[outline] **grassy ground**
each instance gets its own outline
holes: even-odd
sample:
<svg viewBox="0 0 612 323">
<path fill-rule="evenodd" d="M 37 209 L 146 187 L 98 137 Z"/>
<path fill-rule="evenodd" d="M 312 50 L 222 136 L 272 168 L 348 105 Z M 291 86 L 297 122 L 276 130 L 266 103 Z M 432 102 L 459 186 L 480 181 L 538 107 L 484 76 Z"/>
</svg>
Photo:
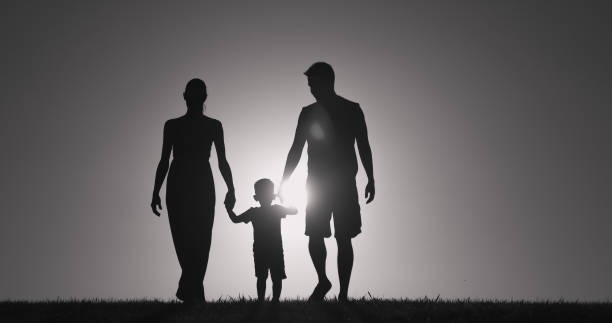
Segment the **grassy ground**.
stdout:
<svg viewBox="0 0 612 323">
<path fill-rule="evenodd" d="M 194 322 L 288 322 L 292 323 L 311 322 L 506 322 L 612 322 L 612 303 L 542 302 L 517 302 L 455 300 L 451 301 L 422 299 L 418 300 L 399 300 L 367 299 L 355 300 L 347 304 L 331 301 L 318 304 L 313 304 L 302 301 L 286 301 L 274 306 L 268 303 L 260 305 L 252 301 L 242 299 L 212 302 L 204 306 L 188 306 L 174 302 L 144 300 L 130 301 L 108 301 L 102 300 L 30 302 L 12 301 L 0 302 L 0 322 Z"/>
</svg>

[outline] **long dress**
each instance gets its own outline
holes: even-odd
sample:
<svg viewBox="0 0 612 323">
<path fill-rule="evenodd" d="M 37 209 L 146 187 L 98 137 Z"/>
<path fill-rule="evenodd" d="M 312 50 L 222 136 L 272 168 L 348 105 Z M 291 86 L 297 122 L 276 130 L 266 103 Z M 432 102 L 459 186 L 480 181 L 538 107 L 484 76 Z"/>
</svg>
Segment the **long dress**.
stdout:
<svg viewBox="0 0 612 323">
<path fill-rule="evenodd" d="M 169 121 L 167 125 L 173 152 L 173 158 L 168 175 L 166 200 L 172 237 L 179 263 L 182 270 L 176 295 L 179 299 L 186 300 L 204 299 L 203 281 L 208 261 L 214 217 L 215 201 L 215 191 L 213 178 L 209 162 L 210 152 L 218 121 L 204 116 L 193 117 L 184 116 Z"/>
</svg>

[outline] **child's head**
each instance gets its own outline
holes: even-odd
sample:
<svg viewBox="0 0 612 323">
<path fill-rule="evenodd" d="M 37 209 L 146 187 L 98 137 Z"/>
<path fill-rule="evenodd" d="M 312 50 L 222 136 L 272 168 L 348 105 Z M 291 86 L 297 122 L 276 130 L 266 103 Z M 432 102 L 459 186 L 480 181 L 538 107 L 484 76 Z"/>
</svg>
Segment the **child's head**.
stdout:
<svg viewBox="0 0 612 323">
<path fill-rule="evenodd" d="M 264 178 L 255 182 L 254 186 L 255 192 L 254 199 L 259 202 L 262 206 L 271 204 L 275 197 L 274 188 L 274 183 L 270 179 Z"/>
</svg>

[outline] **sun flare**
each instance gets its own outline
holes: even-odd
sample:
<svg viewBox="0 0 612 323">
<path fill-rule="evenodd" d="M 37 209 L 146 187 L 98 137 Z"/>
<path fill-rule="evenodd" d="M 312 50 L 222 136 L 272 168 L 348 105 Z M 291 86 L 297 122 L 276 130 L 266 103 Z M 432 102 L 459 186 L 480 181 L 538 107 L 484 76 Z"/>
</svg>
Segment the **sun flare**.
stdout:
<svg viewBox="0 0 612 323">
<path fill-rule="evenodd" d="M 282 197 L 282 204 L 286 206 L 292 206 L 297 208 L 299 212 L 303 212 L 305 208 L 307 201 L 307 192 L 305 182 L 305 173 L 303 174 L 294 174 L 294 178 L 291 179 L 284 184 L 281 189 L 280 194 Z"/>
</svg>

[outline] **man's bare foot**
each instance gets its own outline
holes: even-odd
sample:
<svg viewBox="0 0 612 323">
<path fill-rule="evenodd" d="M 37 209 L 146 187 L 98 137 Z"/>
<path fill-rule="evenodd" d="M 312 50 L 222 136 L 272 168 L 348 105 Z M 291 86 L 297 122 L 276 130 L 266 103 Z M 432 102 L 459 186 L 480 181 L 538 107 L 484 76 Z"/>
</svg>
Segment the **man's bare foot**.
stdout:
<svg viewBox="0 0 612 323">
<path fill-rule="evenodd" d="M 331 282 L 327 279 L 323 281 L 319 281 L 319 282 L 313 291 L 310 297 L 309 296 L 309 301 L 313 301 L 318 302 L 323 301 L 326 294 L 330 291 L 332 286 Z"/>
<path fill-rule="evenodd" d="M 183 304 L 191 306 L 204 306 L 206 303 L 205 298 L 201 297 L 191 297 L 187 296 L 182 293 L 177 291 L 175 295 Z"/>
</svg>

